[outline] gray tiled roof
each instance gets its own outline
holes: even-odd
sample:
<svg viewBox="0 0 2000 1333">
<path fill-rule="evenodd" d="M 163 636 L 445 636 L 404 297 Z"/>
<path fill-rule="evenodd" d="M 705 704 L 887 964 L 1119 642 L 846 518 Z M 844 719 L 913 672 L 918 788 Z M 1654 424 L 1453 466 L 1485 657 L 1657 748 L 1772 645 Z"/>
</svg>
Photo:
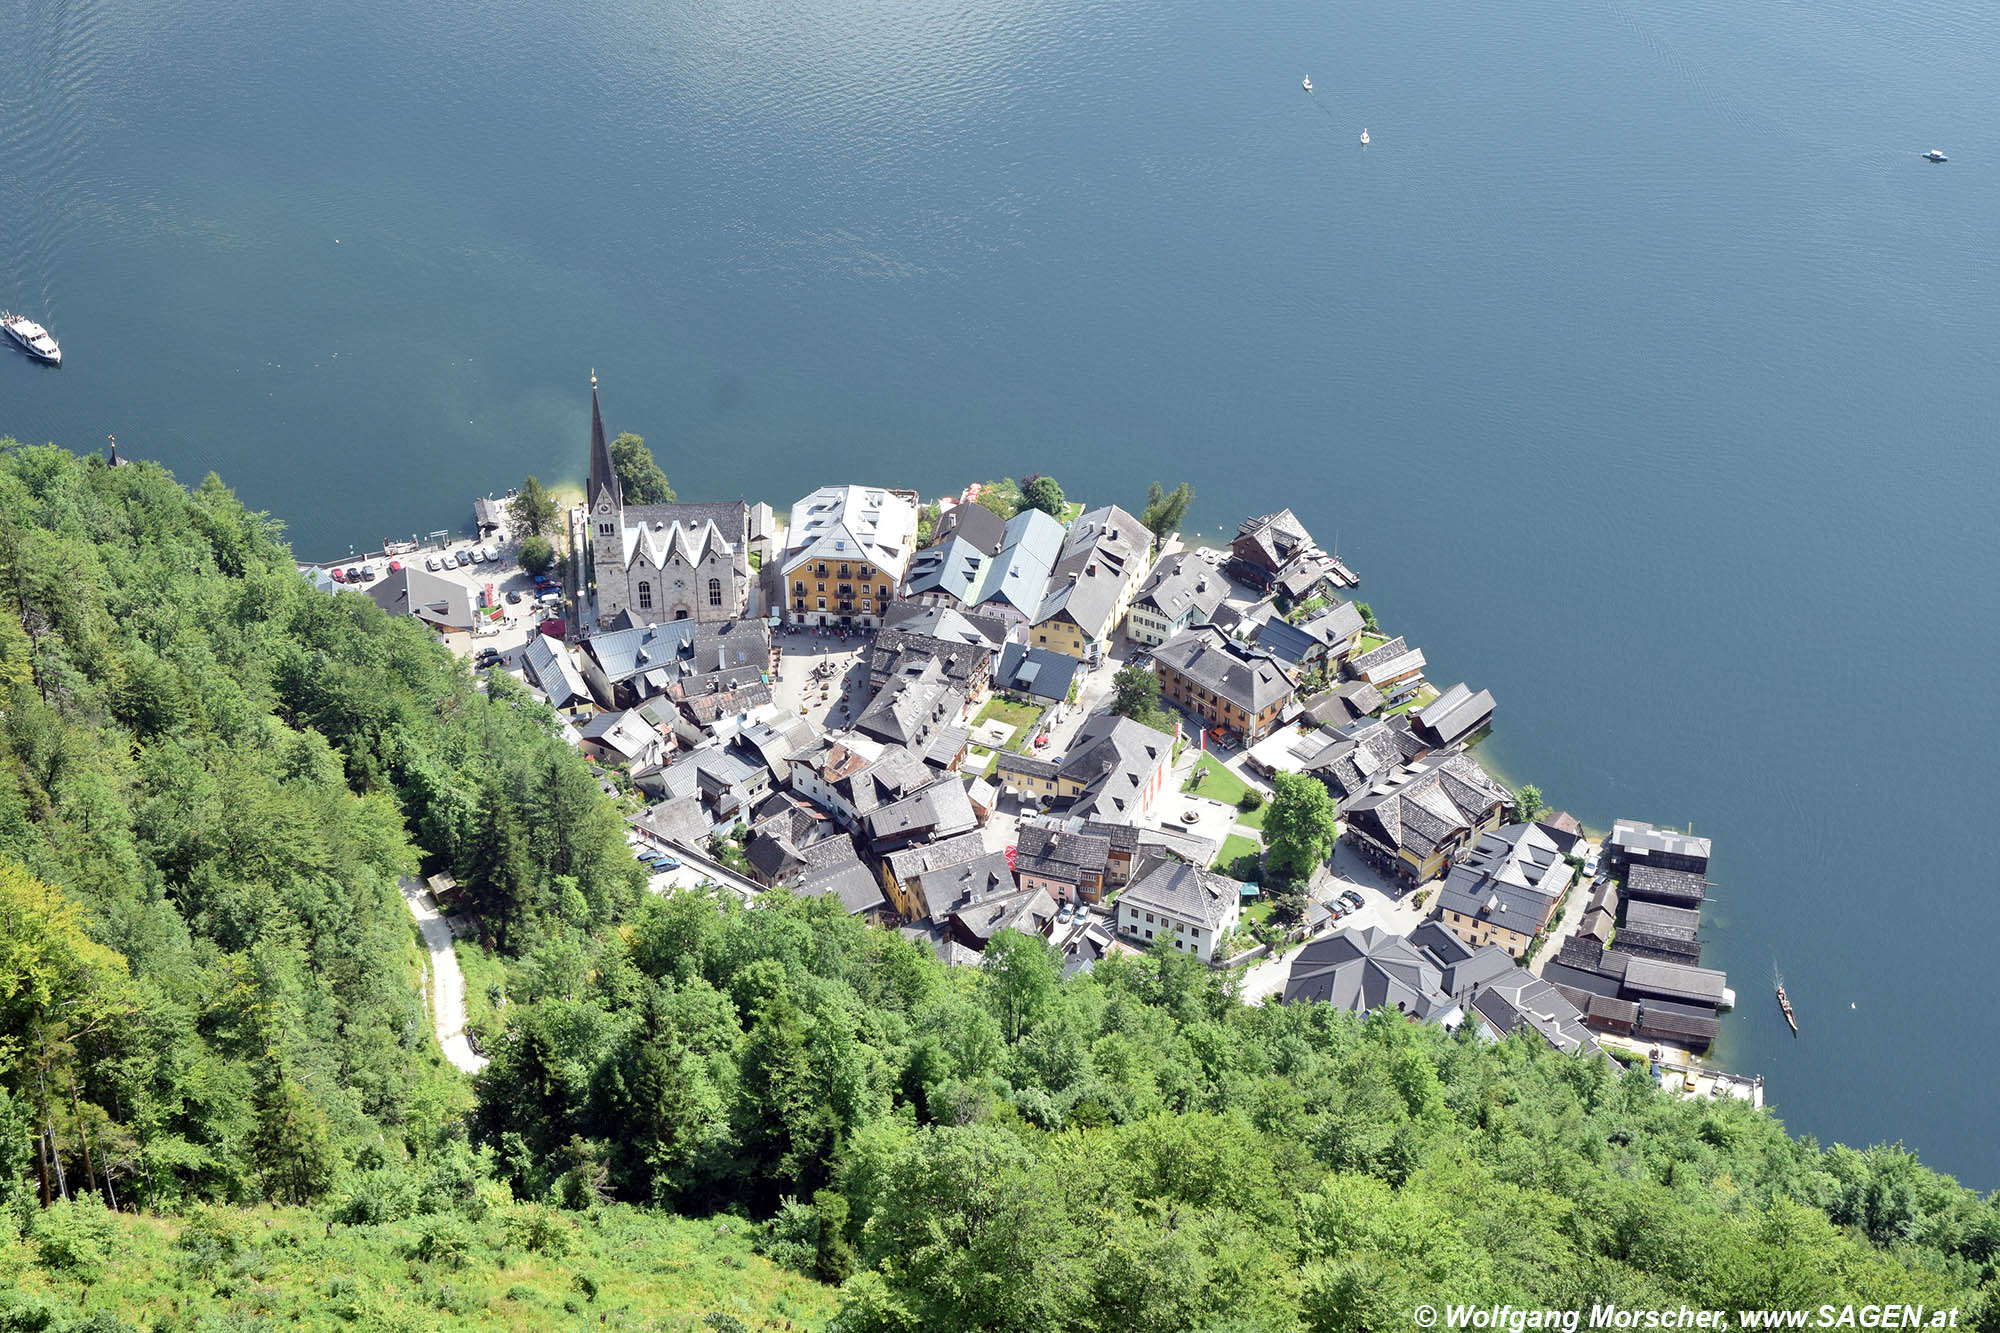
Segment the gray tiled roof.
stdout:
<svg viewBox="0 0 2000 1333">
<path fill-rule="evenodd" d="M 1658 829 L 1646 821 L 1620 819 L 1616 821 L 1606 843 L 1607 848 L 1617 848 L 1629 855 L 1641 856 L 1652 853 L 1694 857 L 1706 862 L 1710 858 L 1711 840 L 1705 837 L 1698 837 L 1672 829 Z"/>
<path fill-rule="evenodd" d="M 1356 721 L 1308 763 L 1306 770 L 1322 780 L 1339 800 L 1345 802 L 1391 776 L 1397 768 L 1425 754 L 1427 747 L 1413 734 L 1404 715 L 1389 719 Z"/>
<path fill-rule="evenodd" d="M 956 722 L 965 704 L 965 694 L 950 682 L 941 663 L 934 658 L 912 656 L 905 658 L 897 673 L 892 674 L 854 723 L 854 729 L 888 743 L 923 747 L 938 730 Z"/>
<path fill-rule="evenodd" d="M 1644 864 L 1631 864 L 1626 872 L 1625 882 L 1627 899 L 1646 898 L 1664 900 L 1671 904 L 1698 905 L 1705 900 L 1706 883 L 1705 875 L 1694 872 L 1668 869 Z"/>
<path fill-rule="evenodd" d="M 800 877 L 799 890 L 803 896 L 836 896 L 850 917 L 883 907 L 886 902 L 881 886 L 859 857 L 850 839 L 840 836 L 804 849 L 805 868 Z"/>
<path fill-rule="evenodd" d="M 997 514 L 976 503 L 960 503 L 945 511 L 938 520 L 935 531 L 936 540 L 956 537 L 988 556 L 998 553 L 1007 538 L 1006 522 Z"/>
<path fill-rule="evenodd" d="M 1059 762 L 1061 776 L 1083 783 L 1083 792 L 1071 807 L 1073 813 L 1117 823 L 1130 822 L 1138 813 L 1139 800 L 1146 783 L 1160 765 L 1171 761 L 1172 738 L 1143 724 L 1102 711 L 1087 718 Z"/>
<path fill-rule="evenodd" d="M 587 685 L 563 642 L 548 635 L 537 633 L 524 646 L 523 659 L 532 680 L 547 696 L 554 707 L 562 709 L 577 701 L 588 702 L 590 698 Z"/>
<path fill-rule="evenodd" d="M 703 812 L 698 797 L 691 796 L 663 801 L 648 807 L 630 821 L 666 841 L 697 850 L 712 833 L 712 826 Z"/>
<path fill-rule="evenodd" d="M 1071 682 L 1083 665 L 1076 657 L 1042 648 L 1031 649 L 1017 641 L 1009 641 L 1004 648 L 993 682 L 996 688 L 1019 691 L 1035 697 L 1054 702 L 1066 700 Z"/>
<path fill-rule="evenodd" d="M 1004 540 L 998 553 L 988 563 L 972 599 L 977 606 L 1004 605 L 1027 617 L 1033 617 L 1046 597 L 1051 573 L 1062 552 L 1064 532 L 1061 522 L 1038 509 L 1024 509 L 1006 522 Z"/>
<path fill-rule="evenodd" d="M 769 663 L 769 627 L 759 620 L 716 623 L 677 621 L 597 634 L 586 640 L 584 646 L 613 685 L 644 672 L 665 668 L 670 675 L 697 674 L 752 665 L 761 670 Z"/>
<path fill-rule="evenodd" d="M 1289 666 L 1298 667 L 1312 653 L 1323 650 L 1324 644 L 1314 636 L 1274 615 L 1260 624 L 1252 637 L 1256 645 Z"/>
<path fill-rule="evenodd" d="M 1345 642 L 1364 629 L 1364 620 L 1356 604 L 1351 601 L 1342 601 L 1330 605 L 1299 624 L 1298 628 L 1328 647 Z"/>
<path fill-rule="evenodd" d="M 935 592 L 944 594 L 963 602 L 972 602 L 990 556 L 968 541 L 957 538 L 948 538 L 916 553 L 911 559 L 904 587 L 905 595 L 912 596 Z"/>
<path fill-rule="evenodd" d="M 1018 874 L 1035 874 L 1073 884 L 1085 873 L 1102 874 L 1108 864 L 1111 848 L 1110 840 L 1106 837 L 1033 823 L 1022 823 L 1017 830 L 1017 852 L 1015 867 Z"/>
<path fill-rule="evenodd" d="M 1436 752 L 1395 770 L 1361 794 L 1344 803 L 1343 814 L 1353 825 L 1386 847 L 1406 848 L 1424 857 L 1455 835 L 1468 831 L 1506 803 L 1507 794 L 1470 756 L 1459 752 Z"/>
<path fill-rule="evenodd" d="M 1388 1006 L 1422 1019 L 1455 1007 L 1441 988 L 1441 968 L 1407 941 L 1378 927 L 1360 931 L 1346 930 L 1311 941 L 1296 955 L 1287 975 L 1284 1003 L 1319 1001 L 1353 1012 L 1368 1012 Z"/>
<path fill-rule="evenodd" d="M 1153 911 L 1178 921 L 1197 924 L 1209 930 L 1218 929 L 1240 902 L 1242 885 L 1236 880 L 1179 862 L 1162 862 L 1133 882 L 1118 900 L 1122 907 Z"/>
<path fill-rule="evenodd" d="M 975 830 L 890 852 L 884 859 L 897 879 L 902 882 L 912 878 L 921 879 L 933 872 L 979 859 L 987 854 L 982 835 Z"/>
<path fill-rule="evenodd" d="M 1189 680 L 1238 706 L 1253 716 L 1293 693 L 1293 684 L 1280 662 L 1269 653 L 1239 644 L 1213 627 L 1197 627 L 1183 631 L 1152 651 L 1156 661 L 1178 671 Z"/>
<path fill-rule="evenodd" d="M 1489 720 L 1494 710 L 1494 701 L 1491 693 L 1483 689 L 1475 693 L 1462 681 L 1450 687 L 1428 705 L 1416 710 L 1418 726 L 1439 746 L 1450 745 L 1475 732 Z"/>
<path fill-rule="evenodd" d="M 1181 550 L 1162 556 L 1149 573 L 1133 598 L 1133 606 L 1148 606 L 1168 622 L 1205 623 L 1227 596 L 1228 583 L 1213 566 L 1193 551 Z"/>
<path fill-rule="evenodd" d="M 962 782 L 954 777 L 946 777 L 917 792 L 879 807 L 868 814 L 865 821 L 871 838 L 878 845 L 917 835 L 941 838 L 965 832 L 977 827 L 977 820 Z"/>
</svg>

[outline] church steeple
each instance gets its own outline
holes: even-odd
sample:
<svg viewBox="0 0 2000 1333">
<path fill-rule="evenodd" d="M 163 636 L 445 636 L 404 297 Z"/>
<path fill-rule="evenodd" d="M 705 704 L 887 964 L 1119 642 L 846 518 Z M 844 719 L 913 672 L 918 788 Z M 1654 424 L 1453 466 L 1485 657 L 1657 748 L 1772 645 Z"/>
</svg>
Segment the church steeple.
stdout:
<svg viewBox="0 0 2000 1333">
<path fill-rule="evenodd" d="M 607 441 L 598 398 L 597 379 L 593 368 L 591 375 L 592 399 L 592 419 L 587 503 L 595 510 L 609 491 L 609 502 L 614 512 L 622 510 L 622 489 L 615 463 Z"/>
</svg>

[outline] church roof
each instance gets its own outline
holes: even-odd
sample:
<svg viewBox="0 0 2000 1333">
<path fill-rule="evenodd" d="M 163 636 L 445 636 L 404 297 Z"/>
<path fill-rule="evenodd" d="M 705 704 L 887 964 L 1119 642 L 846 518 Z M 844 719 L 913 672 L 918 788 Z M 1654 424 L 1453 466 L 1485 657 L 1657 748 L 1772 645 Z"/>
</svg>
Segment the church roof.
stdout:
<svg viewBox="0 0 2000 1333">
<path fill-rule="evenodd" d="M 612 506 L 617 509 L 623 506 L 621 482 L 607 440 L 598 398 L 597 379 L 593 370 L 591 377 L 592 397 L 592 415 L 588 504 L 595 506 L 602 492 L 608 489 Z"/>
</svg>

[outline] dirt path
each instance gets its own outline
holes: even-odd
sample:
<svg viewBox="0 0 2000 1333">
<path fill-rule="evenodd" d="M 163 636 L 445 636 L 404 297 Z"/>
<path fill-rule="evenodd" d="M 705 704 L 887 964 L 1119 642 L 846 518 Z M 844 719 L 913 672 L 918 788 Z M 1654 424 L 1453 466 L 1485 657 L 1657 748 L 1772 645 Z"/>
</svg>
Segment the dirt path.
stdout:
<svg viewBox="0 0 2000 1333">
<path fill-rule="evenodd" d="M 473 1051 L 467 1037 L 464 980 L 453 951 L 451 932 L 426 889 L 418 882 L 405 876 L 398 884 L 417 924 L 429 957 L 430 988 L 436 1035 L 447 1059 L 463 1072 L 477 1073 L 489 1060 Z"/>
</svg>

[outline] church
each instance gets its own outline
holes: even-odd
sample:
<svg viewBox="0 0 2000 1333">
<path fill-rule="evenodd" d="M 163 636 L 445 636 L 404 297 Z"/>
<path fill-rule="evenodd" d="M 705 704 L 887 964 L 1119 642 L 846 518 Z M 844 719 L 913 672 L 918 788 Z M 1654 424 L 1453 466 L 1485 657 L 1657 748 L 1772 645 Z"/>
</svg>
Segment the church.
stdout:
<svg viewBox="0 0 2000 1333">
<path fill-rule="evenodd" d="M 751 579 L 747 553 L 749 506 L 743 501 L 700 504 L 626 504 L 605 430 L 593 371 L 588 500 L 588 524 L 598 620 L 605 621 L 625 611 L 635 625 L 684 620 L 718 622 L 738 619 L 745 607 Z"/>
</svg>

